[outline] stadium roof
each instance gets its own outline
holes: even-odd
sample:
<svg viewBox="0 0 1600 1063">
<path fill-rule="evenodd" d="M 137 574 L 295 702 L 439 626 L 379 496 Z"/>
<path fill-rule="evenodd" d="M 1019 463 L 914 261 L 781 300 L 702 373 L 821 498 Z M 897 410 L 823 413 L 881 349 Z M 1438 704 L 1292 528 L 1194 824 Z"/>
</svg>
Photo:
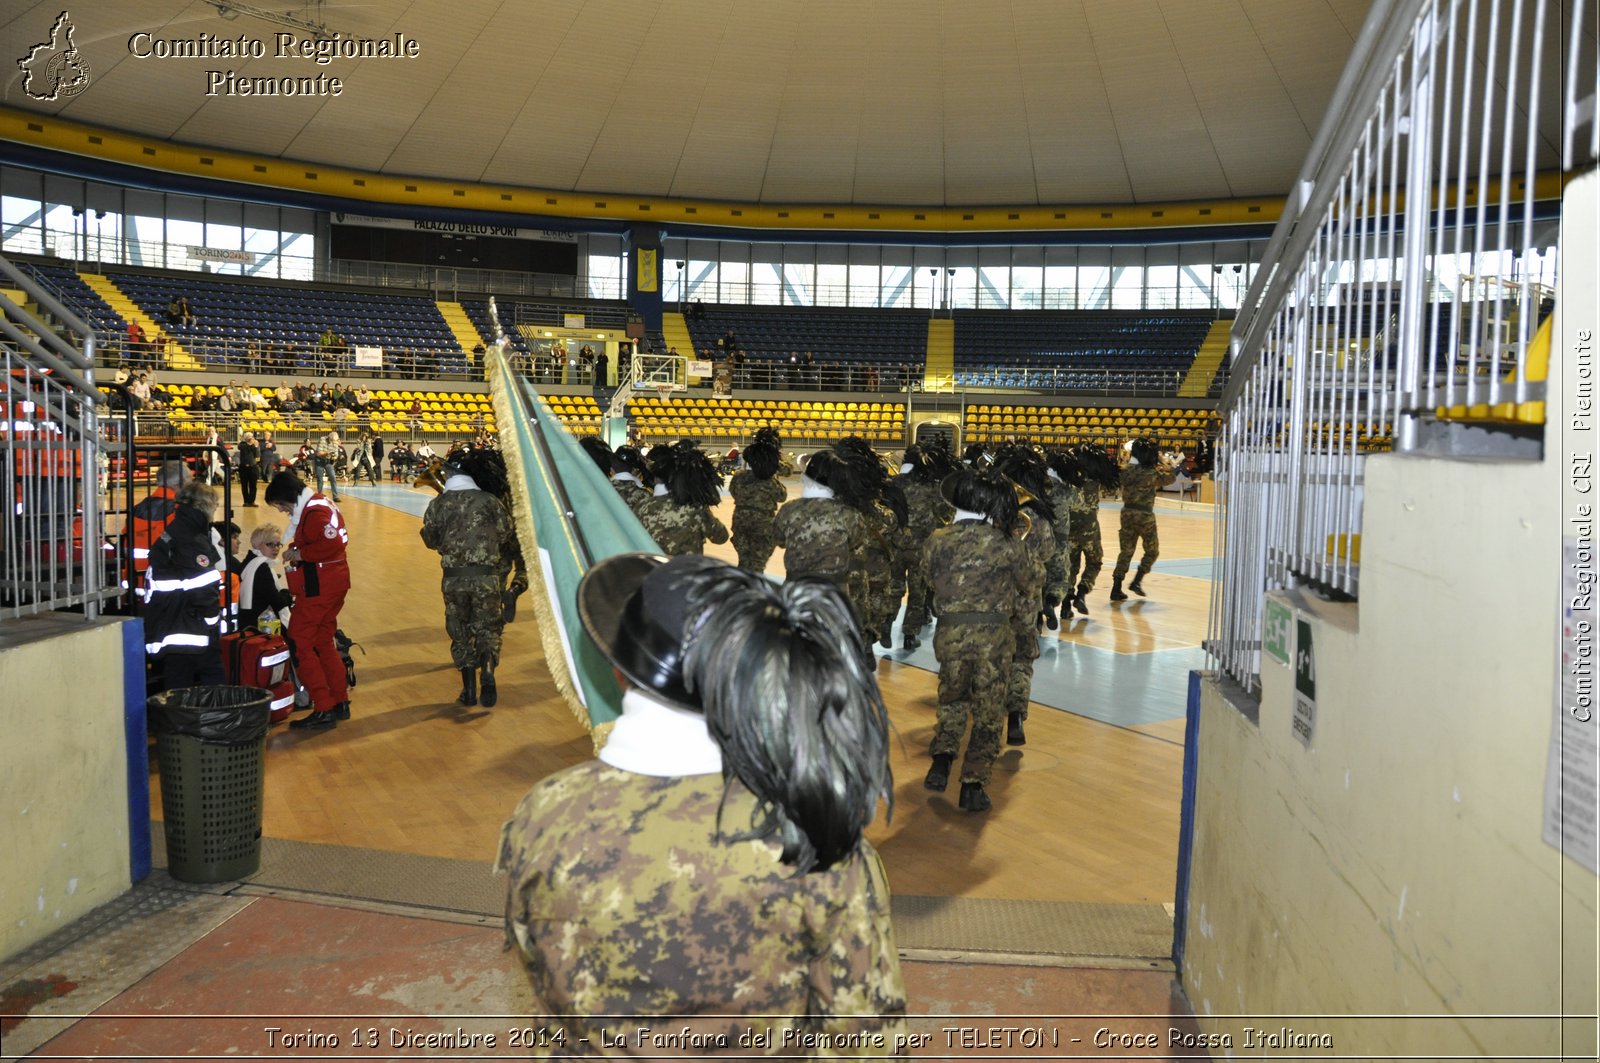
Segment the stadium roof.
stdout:
<svg viewBox="0 0 1600 1063">
<path fill-rule="evenodd" d="M 1124 204 L 1282 196 L 1299 170 L 1369 6 L 1369 0 L 982 0 L 370 0 L 301 4 L 191 0 L 4 0 L 0 24 L 16 55 L 4 95 L 7 106 L 161 140 L 376 173 L 578 192 L 751 203 L 955 206 Z M 327 26 L 332 48 L 400 54 L 317 59 L 312 34 L 259 16 L 264 11 Z M 70 83 L 72 65 L 52 58 L 75 46 L 85 79 Z M 66 5 L 71 34 L 52 32 Z"/>
</svg>

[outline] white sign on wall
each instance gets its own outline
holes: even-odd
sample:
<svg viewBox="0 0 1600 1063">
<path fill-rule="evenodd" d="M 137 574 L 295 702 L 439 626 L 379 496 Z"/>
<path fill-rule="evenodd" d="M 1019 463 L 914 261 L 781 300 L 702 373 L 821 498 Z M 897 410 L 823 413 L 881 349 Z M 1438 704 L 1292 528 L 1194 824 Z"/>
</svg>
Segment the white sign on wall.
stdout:
<svg viewBox="0 0 1600 1063">
<path fill-rule="evenodd" d="M 354 354 L 354 365 L 359 368 L 383 368 L 383 348 L 370 346 L 357 346 L 353 348 Z"/>
</svg>

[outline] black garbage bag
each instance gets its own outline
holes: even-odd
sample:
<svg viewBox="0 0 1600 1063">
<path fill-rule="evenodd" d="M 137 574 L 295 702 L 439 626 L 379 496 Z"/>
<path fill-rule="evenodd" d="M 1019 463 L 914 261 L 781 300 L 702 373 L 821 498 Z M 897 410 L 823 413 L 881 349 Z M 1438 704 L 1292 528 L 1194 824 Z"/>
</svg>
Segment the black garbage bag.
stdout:
<svg viewBox="0 0 1600 1063">
<path fill-rule="evenodd" d="M 156 734 L 173 734 L 194 738 L 205 744 L 222 745 L 240 745 L 259 741 L 267 732 L 270 722 L 271 691 L 257 688 L 221 685 L 181 688 L 157 694 L 148 701 L 148 717 L 151 731 Z"/>
</svg>

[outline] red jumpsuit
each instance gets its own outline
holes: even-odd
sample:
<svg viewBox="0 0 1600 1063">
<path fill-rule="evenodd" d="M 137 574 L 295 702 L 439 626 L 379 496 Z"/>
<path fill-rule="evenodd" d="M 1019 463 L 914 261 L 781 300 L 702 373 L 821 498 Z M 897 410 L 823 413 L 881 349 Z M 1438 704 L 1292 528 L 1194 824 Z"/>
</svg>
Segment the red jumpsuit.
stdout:
<svg viewBox="0 0 1600 1063">
<path fill-rule="evenodd" d="M 314 711 L 326 713 L 348 699 L 346 672 L 334 639 L 338 616 L 351 584 L 346 554 L 348 534 L 343 517 L 332 501 L 307 489 L 299 506 L 292 543 L 301 560 L 286 567 L 286 583 L 295 599 L 287 632 L 300 678 L 311 697 Z"/>
</svg>

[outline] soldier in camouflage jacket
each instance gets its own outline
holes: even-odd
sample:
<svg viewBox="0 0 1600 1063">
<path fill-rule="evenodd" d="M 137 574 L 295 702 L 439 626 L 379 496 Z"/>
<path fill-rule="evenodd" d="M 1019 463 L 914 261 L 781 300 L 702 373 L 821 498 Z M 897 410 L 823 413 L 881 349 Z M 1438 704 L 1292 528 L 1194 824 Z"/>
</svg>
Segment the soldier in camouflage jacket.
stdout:
<svg viewBox="0 0 1600 1063">
<path fill-rule="evenodd" d="M 930 750 L 934 761 L 924 781 L 927 789 L 943 791 L 969 717 L 973 725 L 961 769 L 960 807 L 972 811 L 985 811 L 992 805 L 985 789 L 999 748 L 1000 723 L 1006 694 L 1007 673 L 1015 648 L 1015 621 L 1023 602 L 1033 600 L 1039 588 L 1030 585 L 1029 566 L 1022 546 L 1010 533 L 1016 519 L 1016 493 L 1009 482 L 994 474 L 968 470 L 946 480 L 945 495 L 956 511 L 952 525 L 935 531 L 924 548 L 921 565 L 933 592 L 933 610 L 938 619 L 933 646 L 940 665 L 938 719 Z"/>
<path fill-rule="evenodd" d="M 1153 509 L 1154 498 L 1159 489 L 1176 480 L 1176 471 L 1160 463 L 1160 456 L 1155 442 L 1147 437 L 1134 440 L 1128 464 L 1123 470 L 1121 479 L 1123 502 L 1119 535 L 1119 553 L 1114 573 L 1110 599 L 1116 601 L 1127 600 L 1122 585 L 1132 557 L 1141 539 L 1144 543 L 1144 554 L 1128 589 L 1143 597 L 1142 580 L 1159 557 L 1159 537 Z"/>
<path fill-rule="evenodd" d="M 786 578 L 811 577 L 825 579 L 847 593 L 852 571 L 863 551 L 868 528 L 862 512 L 837 499 L 827 481 L 838 473 L 843 463 L 829 451 L 820 451 L 812 456 L 802 477 L 801 497 L 785 503 L 778 511 L 773 525 L 776 544 L 784 548 Z"/>
<path fill-rule="evenodd" d="M 497 495 L 480 487 L 479 479 L 494 487 L 493 459 L 481 452 L 462 449 L 452 452 L 443 462 L 448 475 L 442 492 L 430 502 L 424 514 L 420 535 L 426 546 L 440 553 L 446 628 L 450 638 L 452 661 L 461 674 L 463 686 L 457 700 L 461 705 L 491 707 L 498 701 L 494 672 L 499 660 L 505 608 L 503 593 L 511 558 L 517 546 L 511 514 Z"/>
<path fill-rule="evenodd" d="M 781 441 L 776 430 L 763 427 L 743 453 L 746 469 L 734 474 L 729 483 L 729 492 L 733 499 L 732 542 L 737 553 L 739 567 L 756 573 L 764 572 L 776 546 L 773 524 L 778 508 L 786 501 L 787 490 L 776 476 L 779 467 Z"/>
<path fill-rule="evenodd" d="M 940 447 L 914 445 L 906 449 L 900 474 L 893 481 L 903 492 L 907 500 L 908 519 L 905 539 L 907 583 L 907 605 L 902 627 L 904 649 L 913 650 L 920 645 L 920 633 L 930 620 L 931 593 L 920 566 L 920 552 L 933 531 L 948 524 L 953 511 L 940 492 L 940 482 L 956 469 L 954 457 Z"/>
<path fill-rule="evenodd" d="M 546 777 L 525 797 L 503 830 L 497 868 L 508 875 L 506 937 L 529 978 L 538 1012 L 558 1018 L 564 1043 L 533 1047 L 541 1053 L 627 1055 L 655 1058 L 764 1054 L 900 1058 L 906 1055 L 905 994 L 890 918 L 890 893 L 879 856 L 862 835 L 879 801 L 893 798 L 887 759 L 887 712 L 856 650 L 858 634 L 839 591 L 814 580 L 782 585 L 708 558 L 621 555 L 594 566 L 580 587 L 578 610 L 587 634 L 624 677 L 622 712 L 597 760 Z M 828 713 L 817 711 L 823 691 L 832 693 Z"/>
<path fill-rule="evenodd" d="M 720 544 L 729 540 L 729 531 L 709 509 L 721 501 L 721 478 L 708 457 L 692 443 L 681 442 L 670 447 L 660 447 L 653 451 L 650 474 L 656 485 L 652 496 L 635 509 L 640 521 L 664 552 L 670 556 L 703 553 L 705 540 Z"/>
</svg>

